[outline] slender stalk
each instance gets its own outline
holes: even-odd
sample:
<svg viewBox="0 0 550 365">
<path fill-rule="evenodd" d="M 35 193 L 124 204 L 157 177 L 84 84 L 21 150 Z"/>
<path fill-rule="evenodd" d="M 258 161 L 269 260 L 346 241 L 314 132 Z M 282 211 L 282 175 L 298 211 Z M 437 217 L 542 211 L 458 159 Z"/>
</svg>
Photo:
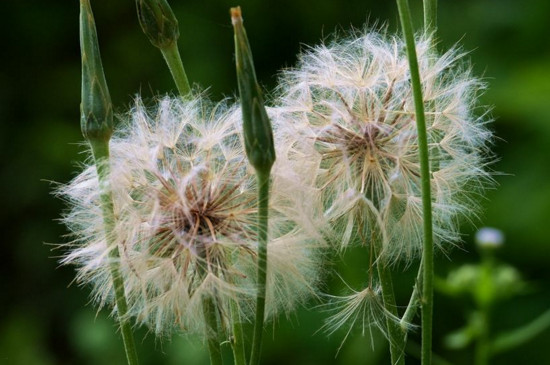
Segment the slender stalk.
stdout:
<svg viewBox="0 0 550 365">
<path fill-rule="evenodd" d="M 233 351 L 235 365 L 246 365 L 246 359 L 244 341 L 244 333 L 238 306 L 236 302 L 232 302 L 231 304 L 233 335 L 231 343 Z"/>
<path fill-rule="evenodd" d="M 100 195 L 105 234 L 109 251 L 110 269 L 113 282 L 118 319 L 124 344 L 127 360 L 129 365 L 138 365 L 138 360 L 137 353 L 131 325 L 126 319 L 127 305 L 123 281 L 119 271 L 117 260 L 119 256 L 119 250 L 113 235 L 115 219 L 112 193 L 110 188 L 109 179 L 110 170 L 109 163 L 109 151 L 108 142 L 94 142 L 90 141 L 90 143 L 97 171 L 101 193 Z"/>
<path fill-rule="evenodd" d="M 167 64 L 174 81 L 178 90 L 179 94 L 183 97 L 190 94 L 191 90 L 187 76 L 185 72 L 178 48 L 176 43 L 174 43 L 169 46 L 160 49 L 163 56 Z"/>
<path fill-rule="evenodd" d="M 267 262 L 268 207 L 269 197 L 269 172 L 267 174 L 257 171 L 257 179 L 259 190 L 258 205 L 258 255 L 257 282 L 258 290 L 256 304 L 256 311 L 252 347 L 251 356 L 249 364 L 254 365 L 259 364 L 261 350 L 265 311 L 266 284 Z"/>
<path fill-rule="evenodd" d="M 437 26 L 437 0 L 423 0 L 424 22 L 424 27 L 425 31 L 429 34 L 436 30 Z"/>
<path fill-rule="evenodd" d="M 218 329 L 219 328 L 218 323 L 215 304 L 211 298 L 204 298 L 203 301 L 203 314 L 205 319 L 206 325 L 206 332 L 208 345 L 209 349 L 210 359 L 210 365 L 222 365 L 223 363 L 220 343 L 218 335 L 219 332 Z"/>
<path fill-rule="evenodd" d="M 109 250 L 109 266 L 114 290 L 117 314 L 127 359 L 129 365 L 138 365 L 138 359 L 131 326 L 126 316 L 128 310 L 123 281 L 118 264 L 119 251 L 114 231 L 115 223 L 114 205 L 110 181 L 109 148 L 109 141 L 113 132 L 113 108 L 101 60 L 97 34 L 92 10 L 88 0 L 80 0 L 80 13 L 79 30 L 82 66 L 81 103 L 81 130 L 84 137 L 90 144 L 96 167 L 100 191 L 100 198 L 106 242 Z"/>
<path fill-rule="evenodd" d="M 398 9 L 402 28 L 406 43 L 414 98 L 421 171 L 421 178 L 424 240 L 423 247 L 423 284 L 421 306 L 422 322 L 422 342 L 421 361 L 423 365 L 431 364 L 433 308 L 433 285 L 434 275 L 433 252 L 433 237 L 429 159 L 427 137 L 422 90 L 416 53 L 413 29 L 409 5 L 407 0 L 397 0 Z"/>
<path fill-rule="evenodd" d="M 490 355 L 490 307 L 485 306 L 480 309 L 479 315 L 480 315 L 479 321 L 480 325 L 479 332 L 476 345 L 475 356 L 475 365 L 487 365 L 489 361 Z"/>
<path fill-rule="evenodd" d="M 269 186 L 270 171 L 276 158 L 271 124 L 264 105 L 262 93 L 256 77 L 252 54 L 244 26 L 240 7 L 230 8 L 231 19 L 234 30 L 236 68 L 239 92 L 241 99 L 241 104 L 243 123 L 243 134 L 246 154 L 250 163 L 256 171 L 257 181 L 259 191 L 258 202 L 258 244 L 256 313 L 253 336 L 253 340 L 249 365 L 257 365 L 260 361 L 265 310 L 267 260 L 268 218 Z"/>
<path fill-rule="evenodd" d="M 482 250 L 482 263 L 480 266 L 480 275 L 478 279 L 478 283 L 475 297 L 478 308 L 478 318 L 477 322 L 479 331 L 476 343 L 475 362 L 476 365 L 487 365 L 490 357 L 490 329 L 491 311 L 495 296 L 495 288 L 493 279 L 494 277 L 495 261 L 492 250 Z"/>
<path fill-rule="evenodd" d="M 389 317 L 386 322 L 388 329 L 391 360 L 392 365 L 404 365 L 405 363 L 404 356 L 406 332 L 402 331 L 401 326 Z M 384 305 L 386 310 L 390 312 L 393 316 L 398 317 L 397 307 L 396 304 L 391 273 L 387 265 L 382 262 L 378 262 L 377 267 L 380 284 L 382 288 Z"/>
<path fill-rule="evenodd" d="M 409 354 L 415 358 L 419 359 L 421 355 L 421 349 L 420 345 L 412 341 L 408 341 L 407 343 L 407 347 L 406 349 L 408 354 Z M 436 355 L 438 354 L 433 354 L 433 364 L 436 365 L 452 365 L 452 364 L 440 356 Z"/>
</svg>

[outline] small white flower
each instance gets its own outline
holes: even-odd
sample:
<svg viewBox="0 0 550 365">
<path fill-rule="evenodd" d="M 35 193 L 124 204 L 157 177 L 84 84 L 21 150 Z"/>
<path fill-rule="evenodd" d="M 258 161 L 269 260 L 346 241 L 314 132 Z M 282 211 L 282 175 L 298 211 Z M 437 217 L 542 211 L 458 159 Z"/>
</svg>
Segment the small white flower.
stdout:
<svg viewBox="0 0 550 365">
<path fill-rule="evenodd" d="M 475 240 L 478 246 L 485 248 L 497 248 L 503 245 L 505 239 L 504 234 L 501 230 L 495 228 L 487 227 L 483 227 L 476 232 L 475 236 Z"/>
</svg>

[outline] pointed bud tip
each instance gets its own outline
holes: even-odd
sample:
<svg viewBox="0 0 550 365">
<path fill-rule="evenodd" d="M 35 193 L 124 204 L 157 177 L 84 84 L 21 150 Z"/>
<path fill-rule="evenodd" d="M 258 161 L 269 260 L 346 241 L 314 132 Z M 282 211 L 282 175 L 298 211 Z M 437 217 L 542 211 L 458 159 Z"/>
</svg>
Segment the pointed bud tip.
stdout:
<svg viewBox="0 0 550 365">
<path fill-rule="evenodd" d="M 232 24 L 235 25 L 239 23 L 242 23 L 243 19 L 242 18 L 242 14 L 240 6 L 235 7 L 231 8 L 230 7 L 230 12 L 231 16 Z"/>
</svg>

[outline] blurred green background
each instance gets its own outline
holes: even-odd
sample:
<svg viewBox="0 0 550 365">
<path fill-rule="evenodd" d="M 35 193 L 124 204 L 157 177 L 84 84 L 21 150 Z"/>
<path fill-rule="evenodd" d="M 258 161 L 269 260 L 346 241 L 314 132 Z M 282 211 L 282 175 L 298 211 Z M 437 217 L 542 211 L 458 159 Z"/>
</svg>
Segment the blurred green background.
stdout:
<svg viewBox="0 0 550 365">
<path fill-rule="evenodd" d="M 78 172 L 78 163 L 83 159 L 79 126 L 80 64 L 78 37 L 78 0 L 4 0 L 0 2 L 0 34 L 2 54 L 0 72 L 0 149 L 1 153 L 0 190 L 3 195 L 0 266 L 0 364 L 35 365 L 64 364 L 124 364 L 122 342 L 105 310 L 98 313 L 89 303 L 89 290 L 70 283 L 75 275 L 73 267 L 60 267 L 50 244 L 63 242 L 64 227 L 56 221 L 65 206 L 51 195 L 52 182 L 67 182 Z M 505 331 L 528 322 L 550 307 L 550 42 L 549 31 L 550 1 L 546 0 L 444 0 L 439 3 L 440 48 L 445 50 L 459 41 L 468 52 L 475 70 L 490 85 L 482 103 L 493 106 L 496 164 L 498 187 L 488 193 L 484 211 L 476 226 L 488 225 L 503 229 L 508 239 L 497 257 L 518 268 L 533 287 L 528 292 L 500 304 L 494 309 L 493 332 Z M 394 1 L 346 0 L 215 1 L 175 0 L 170 1 L 180 22 L 180 51 L 190 80 L 208 89 L 215 100 L 236 93 L 232 36 L 228 7 L 241 4 L 261 83 L 269 90 L 275 85 L 277 71 L 295 64 L 297 52 L 306 44 L 311 46 L 337 29 L 387 23 L 391 31 L 397 30 L 397 13 Z M 123 111 L 138 91 L 146 98 L 176 90 L 159 52 L 151 46 L 137 24 L 134 1 L 92 1 L 97 24 L 103 62 L 113 101 L 119 111 Z M 287 319 L 283 317 L 268 329 L 264 349 L 264 364 L 389 364 L 383 343 L 372 352 L 369 340 L 356 333 L 334 357 L 345 332 L 328 337 L 317 332 L 325 315 L 317 311 L 303 309 Z M 161 342 L 143 328 L 136 333 L 142 364 L 207 364 L 207 356 L 200 341 L 179 336 Z M 472 302 L 467 299 L 454 300 L 436 294 L 434 352 L 454 364 L 471 364 L 474 350 L 451 351 L 444 346 L 443 336 L 463 324 Z M 531 342 L 494 358 L 494 364 L 549 364 L 550 330 L 546 330 Z M 441 277 L 460 265 L 479 261 L 471 239 L 475 226 L 465 225 L 463 249 L 455 249 L 449 257 L 438 256 L 435 269 Z M 405 306 L 415 268 L 397 274 L 398 302 Z M 418 334 L 410 335 L 411 345 L 419 342 Z M 416 15 L 420 15 L 419 0 L 413 1 Z M 412 353 L 407 363 L 418 363 Z M 346 268 L 356 263 L 348 260 Z"/>
</svg>

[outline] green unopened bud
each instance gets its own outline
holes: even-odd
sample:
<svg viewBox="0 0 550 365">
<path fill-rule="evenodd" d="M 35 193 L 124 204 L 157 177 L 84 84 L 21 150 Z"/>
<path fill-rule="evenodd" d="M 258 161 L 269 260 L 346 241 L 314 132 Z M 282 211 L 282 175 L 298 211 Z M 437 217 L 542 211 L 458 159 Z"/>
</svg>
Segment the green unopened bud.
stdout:
<svg viewBox="0 0 550 365">
<path fill-rule="evenodd" d="M 112 104 L 103 69 L 99 50 L 96 29 L 92 11 L 90 5 L 89 0 L 80 0 L 80 39 L 82 63 L 81 116 L 81 129 L 84 137 L 90 141 L 108 141 L 112 135 L 113 129 L 113 111 Z"/>
<path fill-rule="evenodd" d="M 245 148 L 248 158 L 252 166 L 259 172 L 268 174 L 276 158 L 275 154 L 271 124 L 265 108 L 261 90 L 256 78 L 252 54 L 243 24 L 240 7 L 231 8 L 231 16 L 234 29 L 235 39 L 236 65 L 239 92 L 241 101 L 243 121 Z"/>
<path fill-rule="evenodd" d="M 139 22 L 143 31 L 154 46 L 163 49 L 174 45 L 179 37 L 179 33 L 178 22 L 170 6 L 166 0 L 136 0 L 137 10 Z"/>
</svg>

